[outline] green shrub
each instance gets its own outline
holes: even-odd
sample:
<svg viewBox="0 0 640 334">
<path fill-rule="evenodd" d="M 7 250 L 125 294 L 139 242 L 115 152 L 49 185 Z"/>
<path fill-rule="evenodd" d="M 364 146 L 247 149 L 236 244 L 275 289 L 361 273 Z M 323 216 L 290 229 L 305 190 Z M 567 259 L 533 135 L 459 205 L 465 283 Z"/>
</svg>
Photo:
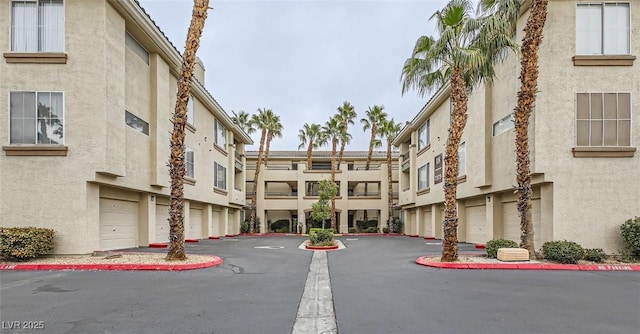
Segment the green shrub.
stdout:
<svg viewBox="0 0 640 334">
<path fill-rule="evenodd" d="M 401 219 L 397 218 L 395 218 L 392 224 L 391 231 L 391 232 L 396 233 L 401 233 L 403 228 L 403 222 Z"/>
<path fill-rule="evenodd" d="M 350 233 L 357 233 L 357 229 L 352 227 L 353 228 L 349 228 L 348 231 Z"/>
<path fill-rule="evenodd" d="M 640 257 L 640 217 L 636 217 L 633 219 L 629 219 L 620 227 L 623 240 L 626 250 L 630 252 L 634 257 Z"/>
<path fill-rule="evenodd" d="M 0 228 L 0 257 L 12 260 L 26 260 L 53 253 L 54 248 L 54 241 L 55 233 L 53 229 L 30 227 L 24 228 Z"/>
<path fill-rule="evenodd" d="M 383 227 L 383 233 L 389 233 L 390 231 L 391 230 L 387 227 Z"/>
<path fill-rule="evenodd" d="M 486 243 L 485 252 L 486 250 L 487 257 L 492 258 L 497 258 L 497 253 L 499 248 L 518 248 L 519 246 L 516 242 L 512 240 L 502 239 L 494 239 L 496 240 L 491 240 Z"/>
<path fill-rule="evenodd" d="M 566 264 L 576 264 L 580 260 L 584 258 L 584 249 L 578 244 L 574 242 L 565 240 L 563 241 L 551 241 L 544 243 L 542 247 L 543 255 L 545 259 L 551 260 Z"/>
<path fill-rule="evenodd" d="M 277 232 L 281 230 L 286 227 L 288 233 L 289 225 L 290 221 L 286 219 L 282 219 L 274 222 L 270 225 L 270 229 Z"/>
<path fill-rule="evenodd" d="M 240 228 L 241 233 L 248 233 L 250 228 L 250 224 L 249 221 L 243 221 L 245 222 L 241 223 Z"/>
<path fill-rule="evenodd" d="M 584 249 L 584 260 L 586 260 L 600 263 L 604 261 L 606 259 L 606 255 L 602 248 L 593 248 L 591 249 Z"/>
<path fill-rule="evenodd" d="M 369 227 L 363 231 L 366 233 L 377 233 L 379 232 L 379 228 L 374 226 L 370 227 Z"/>
<path fill-rule="evenodd" d="M 365 231 L 370 228 L 373 227 L 377 227 L 378 225 L 378 221 L 376 220 L 369 220 L 365 222 L 365 221 L 360 220 L 355 222 L 358 228 L 360 228 L 360 230 Z"/>
<path fill-rule="evenodd" d="M 321 229 L 313 231 L 314 232 L 310 234 L 310 244 L 313 246 L 333 246 L 333 234 L 332 230 L 328 229 Z"/>
</svg>

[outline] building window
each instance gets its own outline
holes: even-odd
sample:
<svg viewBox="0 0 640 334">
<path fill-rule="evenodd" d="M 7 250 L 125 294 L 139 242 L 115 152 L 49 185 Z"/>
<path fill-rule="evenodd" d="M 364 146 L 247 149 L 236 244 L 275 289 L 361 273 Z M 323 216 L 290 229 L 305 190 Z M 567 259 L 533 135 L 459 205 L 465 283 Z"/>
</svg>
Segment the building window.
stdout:
<svg viewBox="0 0 640 334">
<path fill-rule="evenodd" d="M 125 45 L 128 47 L 137 55 L 147 64 L 149 64 L 149 52 L 139 43 L 127 32 L 126 31 L 125 38 Z"/>
<path fill-rule="evenodd" d="M 64 137 L 63 125 L 64 121 L 63 93 L 59 92 L 10 92 L 10 144 L 47 144 L 62 145 Z"/>
<path fill-rule="evenodd" d="M 515 120 L 514 117 L 514 113 L 512 113 L 508 115 L 501 119 L 497 122 L 493 124 L 493 136 L 497 136 L 508 131 L 509 130 L 514 128 L 514 124 Z"/>
<path fill-rule="evenodd" d="M 185 152 L 185 167 L 186 169 L 185 176 L 192 178 L 195 178 L 194 169 L 194 152 L 192 148 L 186 147 Z"/>
<path fill-rule="evenodd" d="M 193 126 L 194 124 L 194 100 L 193 96 L 190 95 L 189 98 L 187 105 L 187 123 Z"/>
<path fill-rule="evenodd" d="M 462 176 L 466 175 L 466 143 L 462 142 L 459 147 L 458 152 L 459 159 L 458 164 L 458 176 Z"/>
<path fill-rule="evenodd" d="M 581 146 L 585 147 L 592 146 L 631 146 L 631 97 L 630 93 L 578 93 L 576 101 L 577 117 L 577 146 Z"/>
<path fill-rule="evenodd" d="M 420 191 L 429 188 L 429 162 L 418 169 L 418 191 Z"/>
<path fill-rule="evenodd" d="M 430 142 L 429 140 L 430 130 L 430 120 L 427 120 L 423 126 L 419 129 L 418 136 L 418 151 L 419 151 L 428 146 Z"/>
<path fill-rule="evenodd" d="M 13 0 L 12 4 L 11 21 L 12 19 L 11 32 L 11 50 L 17 52 L 64 52 L 64 8 L 62 0 L 25 0 L 17 1 Z"/>
<path fill-rule="evenodd" d="M 226 183 L 227 179 L 226 172 L 226 167 L 223 166 L 216 163 L 214 163 L 214 187 L 219 188 L 225 190 L 227 189 Z"/>
<path fill-rule="evenodd" d="M 125 110 L 125 121 L 127 125 L 136 130 L 146 135 L 149 135 L 149 124 L 140 118 Z"/>
<path fill-rule="evenodd" d="M 617 55 L 630 53 L 630 10 L 629 3 L 589 3 L 587 4 L 578 4 L 576 18 L 576 52 L 580 55 Z"/>
<path fill-rule="evenodd" d="M 226 134 L 227 130 L 225 126 L 217 120 L 215 122 L 215 144 L 216 144 L 221 147 L 226 147 Z"/>
</svg>

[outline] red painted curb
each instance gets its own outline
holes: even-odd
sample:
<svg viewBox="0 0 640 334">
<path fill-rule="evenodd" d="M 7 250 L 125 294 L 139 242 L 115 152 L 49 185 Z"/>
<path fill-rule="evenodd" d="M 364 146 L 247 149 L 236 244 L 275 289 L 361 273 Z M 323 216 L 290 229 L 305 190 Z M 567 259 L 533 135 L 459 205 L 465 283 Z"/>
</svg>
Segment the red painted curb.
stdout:
<svg viewBox="0 0 640 334">
<path fill-rule="evenodd" d="M 556 270 L 579 271 L 640 271 L 640 265 L 607 265 L 609 264 L 596 265 L 555 264 L 529 263 L 475 263 L 453 262 L 434 262 L 430 261 L 425 257 L 419 257 L 416 261 L 417 264 L 430 267 L 449 269 L 459 269 L 504 270 L 514 269 L 521 270 Z"/>
<path fill-rule="evenodd" d="M 408 235 L 412 238 L 417 238 L 420 236 L 416 234 L 411 234 L 413 235 Z"/>
<path fill-rule="evenodd" d="M 149 248 L 167 248 L 168 246 L 168 244 L 164 243 L 150 243 L 149 246 Z"/>
<path fill-rule="evenodd" d="M 200 241 L 197 239 L 185 239 L 185 242 L 190 243 L 197 243 Z"/>
<path fill-rule="evenodd" d="M 218 236 L 209 236 L 208 239 L 213 240 L 218 240 L 221 238 Z"/>
<path fill-rule="evenodd" d="M 404 236 L 404 235 L 397 233 L 343 233 L 342 236 L 344 237 L 363 236 L 367 236 L 386 237 L 393 237 Z"/>
<path fill-rule="evenodd" d="M 235 237 L 235 235 L 231 234 L 226 234 L 225 237 L 230 237 L 228 238 Z"/>
<path fill-rule="evenodd" d="M 427 240 L 434 240 L 437 238 L 433 237 L 429 236 L 430 237 L 425 236 L 424 239 Z"/>
<path fill-rule="evenodd" d="M 486 247 L 486 245 L 484 244 L 477 243 L 479 244 L 475 244 L 475 248 L 480 249 L 485 249 Z"/>
<path fill-rule="evenodd" d="M 179 271 L 208 268 L 221 265 L 223 261 L 222 259 L 216 256 L 212 256 L 212 261 L 208 262 L 191 264 L 159 264 L 155 265 L 149 264 L 27 264 L 5 265 L 0 265 L 0 270 L 20 270 L 25 271 L 48 270 L 87 270 L 110 271 L 136 271 L 140 270 L 171 271 Z"/>
</svg>

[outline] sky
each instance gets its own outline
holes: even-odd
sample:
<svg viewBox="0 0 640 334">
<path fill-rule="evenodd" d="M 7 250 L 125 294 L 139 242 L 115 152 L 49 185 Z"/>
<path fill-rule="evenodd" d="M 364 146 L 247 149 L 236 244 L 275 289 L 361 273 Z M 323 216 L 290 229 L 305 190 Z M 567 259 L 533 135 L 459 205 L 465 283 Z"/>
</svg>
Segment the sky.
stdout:
<svg viewBox="0 0 640 334">
<path fill-rule="evenodd" d="M 345 0 L 210 0 L 210 6 L 198 54 L 205 66 L 205 86 L 228 114 L 242 110 L 252 114 L 259 108 L 268 108 L 281 117 L 284 137 L 273 139 L 271 150 L 297 150 L 300 143 L 298 133 L 305 123 L 324 124 L 344 101 L 350 101 L 358 114 L 355 124 L 349 127 L 353 138 L 347 150 L 367 150 L 370 133 L 363 131 L 359 121 L 370 106 L 383 105 L 389 117 L 400 123 L 412 120 L 426 102 L 429 96 L 420 97 L 414 90 L 402 95 L 400 78 L 403 63 L 409 57 L 419 35 L 436 35 L 434 23 L 428 20 L 434 12 L 445 5 L 446 0 L 371 0 L 367 1 Z M 142 6 L 176 47 L 182 52 L 190 20 L 193 2 L 189 0 L 138 0 Z M 260 134 L 253 134 L 254 145 L 248 146 L 246 150 L 256 150 Z"/>
</svg>

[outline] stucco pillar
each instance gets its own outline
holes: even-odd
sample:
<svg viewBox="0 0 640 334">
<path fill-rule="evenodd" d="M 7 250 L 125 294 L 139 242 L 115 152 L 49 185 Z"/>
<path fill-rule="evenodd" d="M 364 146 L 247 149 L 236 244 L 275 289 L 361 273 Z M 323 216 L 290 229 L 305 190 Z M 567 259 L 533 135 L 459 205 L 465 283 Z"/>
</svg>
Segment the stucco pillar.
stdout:
<svg viewBox="0 0 640 334">
<path fill-rule="evenodd" d="M 190 201 L 186 200 L 184 200 L 184 238 L 186 239 L 190 238 L 188 237 L 190 229 Z"/>
<path fill-rule="evenodd" d="M 500 195 L 490 194 L 487 197 L 487 220 L 492 219 L 490 222 L 493 225 L 487 230 L 488 235 L 487 236 L 489 240 L 504 238 L 504 228 L 503 205 Z"/>
<path fill-rule="evenodd" d="M 541 213 L 540 220 L 541 228 L 540 245 L 535 245 L 540 248 L 545 242 L 554 240 L 554 217 L 553 212 L 554 208 L 553 203 L 553 184 L 551 183 L 541 184 L 540 188 L 541 198 L 540 197 L 541 207 Z"/>
<path fill-rule="evenodd" d="M 457 204 L 458 214 L 458 240 L 462 242 L 466 242 L 467 240 L 466 227 L 466 208 L 463 204 L 463 201 L 459 200 L 458 200 L 456 204 Z"/>
<path fill-rule="evenodd" d="M 432 215 L 432 220 L 433 228 L 432 230 L 435 238 L 438 239 L 442 239 L 443 235 L 443 228 L 442 224 L 443 220 L 443 217 L 440 205 L 438 204 L 433 204 L 431 213 Z"/>
<path fill-rule="evenodd" d="M 145 247 L 155 241 L 156 219 L 155 194 L 144 193 L 140 195 L 139 209 L 138 240 L 139 246 Z"/>
<path fill-rule="evenodd" d="M 79 253 L 84 254 L 91 253 L 92 251 L 100 249 L 100 196 L 100 186 L 95 183 L 87 183 L 86 193 L 87 209 L 87 218 L 86 233 L 84 238 L 84 242 L 82 242 L 82 248 L 77 251 L 70 248 L 55 247 L 55 253 Z"/>
<path fill-rule="evenodd" d="M 213 231 L 214 231 L 212 215 L 212 205 L 210 204 L 206 204 L 203 209 L 203 215 L 204 215 L 203 219 L 205 223 L 206 226 L 205 237 L 214 236 Z"/>
<path fill-rule="evenodd" d="M 233 235 L 238 234 L 233 228 L 233 226 L 230 226 L 229 212 L 229 208 L 224 207 L 220 213 L 223 226 L 225 226 L 226 231 L 225 235 Z"/>
<path fill-rule="evenodd" d="M 422 222 L 421 211 L 419 207 L 416 207 L 415 212 L 415 217 L 416 217 L 412 232 L 411 231 L 411 236 L 418 236 L 420 232 L 420 224 L 422 224 Z"/>
</svg>

